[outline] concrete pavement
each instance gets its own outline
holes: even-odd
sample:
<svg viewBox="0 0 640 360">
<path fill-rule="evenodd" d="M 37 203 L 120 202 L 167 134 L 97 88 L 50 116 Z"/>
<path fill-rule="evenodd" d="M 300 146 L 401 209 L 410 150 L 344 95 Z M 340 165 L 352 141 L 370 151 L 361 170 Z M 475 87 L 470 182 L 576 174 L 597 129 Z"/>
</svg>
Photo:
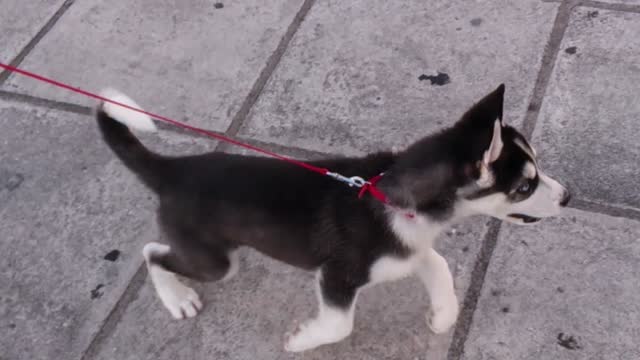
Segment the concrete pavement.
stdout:
<svg viewBox="0 0 640 360">
<path fill-rule="evenodd" d="M 638 188 L 640 66 L 640 1 L 418 1 L 390 2 L 379 0 L 168 1 L 33 1 L 3 0 L 0 15 L 0 60 L 94 91 L 108 85 L 122 90 L 151 111 L 230 135 L 287 155 L 308 159 L 329 154 L 358 154 L 405 144 L 455 121 L 469 105 L 503 81 L 507 86 L 505 119 L 531 135 L 544 167 L 570 185 L 576 197 L 565 215 L 526 229 L 476 217 L 445 233 L 437 246 L 449 261 L 463 308 L 458 325 L 447 335 L 435 336 L 428 331 L 424 318 L 429 300 L 416 278 L 368 289 L 359 299 L 354 334 L 342 343 L 295 355 L 283 352 L 283 336 L 295 319 L 302 320 L 315 312 L 312 276 L 245 250 L 239 275 L 224 284 L 194 284 L 205 300 L 205 310 L 193 320 L 174 321 L 153 293 L 139 254 L 143 245 L 160 237 L 153 217 L 155 200 L 102 144 L 90 114 L 91 101 L 22 77 L 0 72 L 0 312 L 0 359 L 440 359 L 444 360 L 561 359 L 639 359 L 640 296 L 640 200 Z M 174 154 L 241 150 L 164 126 L 160 133 L 142 139 L 159 152 Z"/>
</svg>

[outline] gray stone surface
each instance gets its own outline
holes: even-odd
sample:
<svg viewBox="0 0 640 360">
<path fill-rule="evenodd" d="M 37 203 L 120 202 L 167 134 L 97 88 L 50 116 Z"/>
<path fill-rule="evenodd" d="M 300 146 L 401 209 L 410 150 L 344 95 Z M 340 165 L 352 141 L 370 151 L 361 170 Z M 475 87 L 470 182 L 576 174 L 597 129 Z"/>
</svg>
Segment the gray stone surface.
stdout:
<svg viewBox="0 0 640 360">
<path fill-rule="evenodd" d="M 0 37 L 0 61 L 4 63 L 9 63 L 41 28 L 64 2 L 64 0 L 40 0 L 32 1 L 3 1 L 0 5 L 0 22 L 1 26 Z"/>
<path fill-rule="evenodd" d="M 253 359 L 294 359 L 300 356 L 285 353 L 283 349 L 284 332 L 292 330 L 294 320 L 303 320 L 313 315 L 317 308 L 313 288 L 313 274 L 296 269 L 269 259 L 252 251 L 241 251 L 242 266 L 238 274 L 225 283 L 194 284 L 206 304 L 203 312 L 194 319 L 179 321 L 174 320 L 158 300 L 149 279 L 124 313 L 120 321 L 97 351 L 96 359 Z M 435 336 L 430 333 L 426 325 L 425 315 L 428 308 L 428 298 L 422 284 L 416 279 L 408 279 L 395 283 L 381 285 L 363 292 L 359 297 L 356 313 L 356 325 L 352 336 L 337 345 L 321 347 L 303 354 L 305 359 L 425 359 L 444 360 L 450 335 Z M 456 226 L 455 230 L 443 236 L 440 246 L 454 274 L 458 295 L 462 299 L 469 284 L 471 269 L 485 231 L 485 219 L 477 218 Z"/>
<path fill-rule="evenodd" d="M 638 189 L 640 174 L 640 143 L 637 138 L 640 131 L 640 103 L 638 99 L 638 85 L 640 81 L 640 66 L 637 60 L 640 56 L 640 14 L 600 10 L 596 18 L 588 15 L 592 8 L 578 8 L 572 13 L 570 22 L 547 93 L 534 135 L 535 143 L 540 144 L 542 162 L 555 174 L 568 181 L 576 196 L 600 202 L 608 202 L 640 208 L 640 193 Z"/>
<path fill-rule="evenodd" d="M 557 5 L 538 1 L 453 2 L 444 0 L 430 1 L 417 0 L 398 2 L 378 0 L 321 1 L 314 6 L 296 34 L 281 63 L 270 80 L 241 133 L 264 140 L 338 153 L 374 150 L 407 143 L 457 120 L 471 105 L 503 82 L 507 84 L 506 117 L 509 123 L 518 124 L 524 116 L 540 65 L 542 51 L 552 26 Z M 420 75 L 433 76 L 438 72 L 447 74 L 450 82 L 440 86 L 428 80 L 419 80 Z"/>
<path fill-rule="evenodd" d="M 493 256 L 466 346 L 465 360 L 497 360 L 508 359 L 531 360 L 631 360 L 640 358 L 640 347 L 636 344 L 640 333 L 640 289 L 637 282 L 640 277 L 640 222 L 577 211 L 568 211 L 562 218 L 546 221 L 538 226 L 526 227 L 506 226 L 502 228 L 497 249 Z"/>
<path fill-rule="evenodd" d="M 0 101 L 0 235 L 0 332 L 0 359 L 78 359 L 118 299 L 140 263 L 139 251 L 144 241 L 157 237 L 152 211 L 155 205 L 150 193 L 120 163 L 101 141 L 94 120 L 89 117 Z M 192 139 L 164 133 L 163 138 L 152 142 L 170 155 L 203 148 Z M 104 259 L 105 254 L 118 249 L 120 256 L 113 262 Z"/>
<path fill-rule="evenodd" d="M 526 228 L 503 225 L 483 288 L 471 279 L 482 279 L 483 267 L 473 268 L 487 231 L 486 218 L 471 219 L 444 235 L 438 246 L 450 262 L 460 300 L 481 294 L 472 322 L 460 321 L 455 346 L 446 358 L 453 335 L 433 336 L 424 322 L 429 299 L 417 278 L 367 289 L 359 299 L 354 334 L 343 342 L 294 356 L 283 351 L 283 334 L 316 311 L 311 275 L 245 250 L 240 273 L 227 283 L 193 284 L 203 296 L 206 309 L 195 319 L 175 322 L 162 306 L 140 266 L 143 243 L 160 239 L 153 215 L 156 201 L 104 146 L 90 117 L 52 109 L 84 110 L 48 100 L 92 105 L 92 101 L 22 78 L 10 77 L 0 90 L 0 114 L 0 359 L 5 360 L 40 359 L 346 359 L 457 360 L 467 338 L 465 360 L 515 359 L 566 360 L 634 360 L 640 358 L 638 346 L 640 311 L 638 304 L 639 223 L 638 160 L 640 69 L 639 17 L 634 0 L 607 1 L 594 8 L 580 6 L 555 18 L 560 1 L 447 1 L 317 0 L 300 26 L 241 129 L 241 136 L 272 151 L 300 157 L 319 155 L 302 149 L 339 154 L 354 154 L 405 144 L 455 121 L 475 101 L 504 81 L 507 85 L 506 120 L 520 126 L 524 117 L 538 120 L 533 137 L 544 167 L 571 186 L 582 211 L 572 210 L 559 218 Z M 111 85 L 126 92 L 151 111 L 211 129 L 224 130 L 234 117 L 304 0 L 251 1 L 116 1 L 76 0 L 26 57 L 21 67 L 95 90 Z M 36 1 L 2 0 L 0 7 L 0 61 L 10 61 L 60 7 L 62 0 Z M 168 130 L 142 137 L 157 152 L 189 155 L 215 149 L 217 142 Z M 531 101 L 544 103 L 537 118 L 536 108 L 526 109 Z M 103 258 L 117 248 L 121 252 L 113 262 Z M 6 91 L 41 96 L 44 100 L 12 95 Z M 614 218 L 596 212 L 624 215 L 637 220 Z M 605 11 L 602 7 L 625 9 L 630 12 Z M 230 146 L 231 152 L 250 153 Z M 561 43 L 556 62 L 553 51 Z"/>
<path fill-rule="evenodd" d="M 131 95 L 150 111 L 211 129 L 224 130 L 237 111 L 301 5 L 302 0 L 290 0 L 227 2 L 223 8 L 216 9 L 212 0 L 185 1 L 161 0 L 128 1 L 124 0 L 107 1 L 90 0 L 76 2 L 52 30 L 22 64 L 23 68 L 81 87 L 96 91 L 108 86 L 117 88 Z M 22 77 L 13 77 L 3 88 L 54 99 L 86 104 L 86 98 Z"/>
</svg>

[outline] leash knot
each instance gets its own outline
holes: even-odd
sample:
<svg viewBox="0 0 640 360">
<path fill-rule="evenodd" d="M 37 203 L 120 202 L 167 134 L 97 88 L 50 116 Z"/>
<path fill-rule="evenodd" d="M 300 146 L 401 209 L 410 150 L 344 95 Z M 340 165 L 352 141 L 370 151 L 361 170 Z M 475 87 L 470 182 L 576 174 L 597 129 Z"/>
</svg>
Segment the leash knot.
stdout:
<svg viewBox="0 0 640 360">
<path fill-rule="evenodd" d="M 387 198 L 385 194 L 376 187 L 376 185 L 382 177 L 383 177 L 384 173 L 380 173 L 367 181 L 363 184 L 357 198 L 362 198 L 366 193 L 370 193 L 374 198 L 385 204 L 388 204 Z"/>
<path fill-rule="evenodd" d="M 371 194 L 374 198 L 386 205 L 390 205 L 389 201 L 384 193 L 376 187 L 376 185 L 384 175 L 384 173 L 380 173 L 364 183 L 358 195 L 359 200 L 367 193 Z M 415 213 L 411 212 L 405 212 L 404 215 L 407 219 L 412 220 L 416 217 Z"/>
</svg>

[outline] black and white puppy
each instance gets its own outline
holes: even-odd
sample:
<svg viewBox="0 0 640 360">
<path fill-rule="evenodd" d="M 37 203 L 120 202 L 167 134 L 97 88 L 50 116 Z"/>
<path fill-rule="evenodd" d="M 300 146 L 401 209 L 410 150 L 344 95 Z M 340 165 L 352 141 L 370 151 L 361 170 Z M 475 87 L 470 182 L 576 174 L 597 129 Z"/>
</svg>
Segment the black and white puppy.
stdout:
<svg viewBox="0 0 640 360">
<path fill-rule="evenodd" d="M 130 170 L 159 197 L 158 219 L 168 244 L 148 243 L 143 250 L 150 277 L 161 301 L 175 318 L 194 317 L 203 306 L 195 291 L 180 282 L 176 274 L 202 281 L 215 281 L 231 277 L 238 269 L 236 249 L 248 246 L 276 259 L 304 269 L 316 271 L 316 284 L 319 309 L 316 317 L 303 324 L 286 339 L 285 350 L 302 351 L 342 340 L 352 332 L 356 299 L 361 290 L 371 285 L 415 274 L 422 280 L 430 296 L 431 308 L 428 324 L 435 333 L 444 333 L 455 323 L 459 310 L 452 277 L 446 260 L 432 248 L 434 240 L 450 224 L 475 214 L 484 214 L 518 224 L 533 223 L 544 217 L 556 215 L 569 200 L 569 193 L 563 186 L 543 173 L 537 164 L 535 151 L 517 130 L 502 122 L 504 86 L 502 85 L 469 110 L 453 127 L 426 137 L 402 151 L 376 153 L 364 157 L 327 159 L 312 164 L 348 176 L 359 176 L 366 179 L 385 172 L 377 187 L 390 199 L 387 205 L 369 196 L 359 199 L 355 190 L 338 181 L 275 159 L 215 153 L 182 157 L 167 157 L 150 152 L 128 129 L 155 130 L 155 125 L 149 117 L 105 102 L 97 108 L 97 120 L 105 141 Z M 112 90 L 104 94 L 107 98 L 138 107 L 132 100 Z"/>
</svg>

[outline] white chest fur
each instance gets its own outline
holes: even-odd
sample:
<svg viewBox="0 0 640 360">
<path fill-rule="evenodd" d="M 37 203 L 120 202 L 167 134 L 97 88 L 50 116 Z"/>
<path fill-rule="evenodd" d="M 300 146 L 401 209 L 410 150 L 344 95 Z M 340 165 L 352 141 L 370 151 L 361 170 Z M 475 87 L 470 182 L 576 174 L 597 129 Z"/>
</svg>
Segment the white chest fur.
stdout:
<svg viewBox="0 0 640 360">
<path fill-rule="evenodd" d="M 432 248 L 434 241 L 446 224 L 438 223 L 430 220 L 426 217 L 418 215 L 410 218 L 401 212 L 395 212 L 390 215 L 390 224 L 393 231 L 400 240 L 407 246 L 417 252 L 421 252 L 427 249 Z"/>
<path fill-rule="evenodd" d="M 407 258 L 398 258 L 390 256 L 385 256 L 378 259 L 373 265 L 370 271 L 370 280 L 373 284 L 377 283 L 397 280 L 413 274 L 423 254 L 432 248 L 434 241 L 444 226 L 444 224 L 435 223 L 422 216 L 416 216 L 412 218 L 407 217 L 404 213 L 391 214 L 389 221 L 394 232 L 403 243 L 414 251 L 414 254 Z"/>
</svg>

